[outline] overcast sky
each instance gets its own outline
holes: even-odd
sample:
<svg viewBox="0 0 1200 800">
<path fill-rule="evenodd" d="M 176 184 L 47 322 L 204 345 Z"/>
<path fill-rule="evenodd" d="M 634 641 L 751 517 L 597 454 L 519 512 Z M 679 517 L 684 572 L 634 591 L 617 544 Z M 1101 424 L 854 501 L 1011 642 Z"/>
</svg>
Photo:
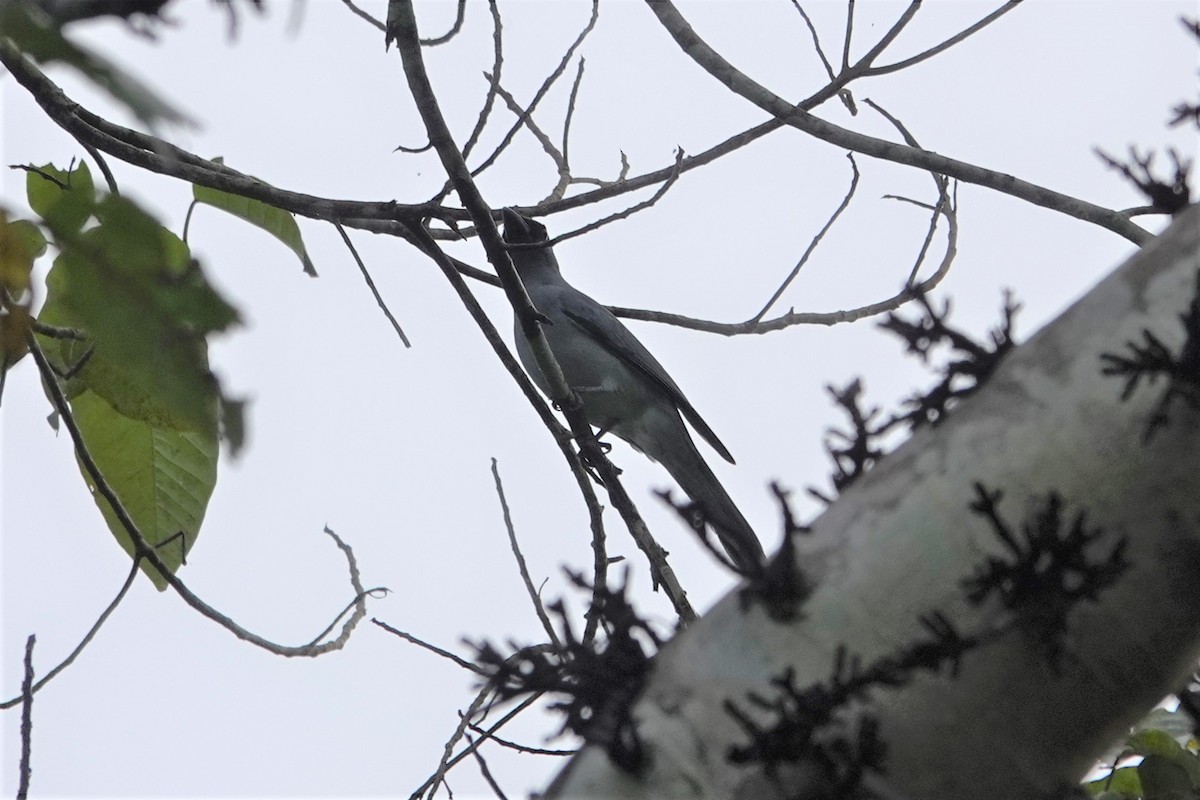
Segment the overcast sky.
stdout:
<svg viewBox="0 0 1200 800">
<path fill-rule="evenodd" d="M 191 221 L 192 250 L 247 323 L 212 347 L 211 360 L 231 394 L 249 397 L 249 447 L 237 462 L 224 458 L 207 519 L 181 577 L 206 600 L 250 629 L 286 645 L 308 642 L 352 598 L 341 556 L 321 531 L 328 524 L 355 548 L 365 584 L 393 590 L 369 609 L 378 619 L 466 655 L 462 638 L 536 642 L 540 631 L 513 564 L 489 468 L 496 458 L 531 572 L 549 599 L 568 593 L 559 567 L 591 564 L 586 512 L 558 451 L 433 264 L 396 239 L 353 233 L 368 268 L 415 346 L 405 350 L 379 312 L 335 230 L 325 223 L 300 222 L 320 277 L 305 277 L 293 255 L 265 234 L 205 207 Z M 285 660 L 245 644 L 142 579 L 82 657 L 35 699 L 33 794 L 44 797 L 409 795 L 431 773 L 476 681 L 459 667 L 364 624 L 344 651 L 313 660 Z M 1176 22 L 1195 2 L 1027 2 L 972 40 L 914 68 L 854 86 L 858 117 L 831 101 L 819 115 L 868 134 L 896 138 L 889 125 L 860 102 L 869 96 L 901 119 L 925 147 L 1116 209 L 1143 203 L 1091 150 L 1172 144 L 1194 154 L 1195 134 L 1164 127 L 1170 106 L 1195 96 L 1198 47 Z M 141 77 L 199 122 L 198 130 L 166 129 L 167 139 L 285 188 L 342 199 L 425 201 L 442 183 L 437 157 L 393 152 L 426 141 L 395 50 L 384 52 L 381 34 L 335 0 L 273 1 L 264 17 L 243 13 L 235 41 L 213 4 L 187 0 L 170 6 L 175 24 L 150 41 L 115 23 L 86 24 L 71 33 Z M 682 179 L 654 209 L 558 247 L 567 278 L 603 302 L 726 321 L 746 320 L 760 308 L 846 192 L 851 170 L 843 151 L 786 129 Z M 774 478 L 797 490 L 797 508 L 808 518 L 819 511 L 801 490 L 829 481 L 821 434 L 839 420 L 823 388 L 863 374 L 872 402 L 887 404 L 932 380 L 869 322 L 735 338 L 630 322 L 738 459 L 735 467 L 704 451 L 770 551 L 779 543 L 779 515 L 765 486 Z M 0 410 L 3 640 L 0 687 L 5 699 L 18 693 L 24 638 L 37 633 L 36 668 L 44 673 L 71 650 L 124 580 L 128 561 L 106 529 L 76 469 L 69 440 L 45 424 L 49 406 L 28 358 L 10 373 Z M 694 154 L 766 117 L 724 90 L 679 51 L 641 2 L 604 3 L 598 26 L 580 52 L 587 60 L 570 150 L 577 175 L 614 179 L 624 151 L 635 174 L 671 164 L 675 147 Z M 980 335 L 996 321 L 1005 286 L 1024 303 L 1017 334 L 1024 339 L 1132 252 L 1132 244 L 1107 231 L 978 187 L 959 186 L 959 257 L 937 295 L 954 299 L 957 323 Z M 776 308 L 828 312 L 876 301 L 900 288 L 925 234 L 925 212 L 882 195 L 936 200 L 928 174 L 862 157 L 857 200 Z M 681 4 L 699 34 L 749 74 L 786 98 L 808 96 L 824 79 L 807 31 L 789 2 Z M 505 86 L 525 103 L 588 18 L 590 3 L 505 3 Z M 733 584 L 649 492 L 670 485 L 664 472 L 618 441 L 611 455 L 696 606 L 708 606 Z M 426 52 L 433 82 L 460 143 L 473 125 L 492 60 L 490 14 L 474 2 L 455 42 Z M 2 164 L 66 164 L 81 148 L 46 120 L 23 89 L 0 77 Z M 537 203 L 556 178 L 535 142 L 526 134 L 479 184 L 490 206 Z M 919 52 L 986 14 L 996 3 L 928 3 L 882 63 Z M 109 160 L 123 189 L 180 232 L 191 187 Z M 493 747 L 485 755 L 511 798 L 543 785 L 562 759 L 516 756 Z M 629 555 L 640 608 L 667 629 L 673 618 L 614 512 L 606 513 L 611 553 Z M 859 3 L 854 54 L 864 53 L 904 6 L 875 1 Z M 49 74 L 86 108 L 129 126 L 129 116 L 66 69 Z M 805 3 L 831 55 L 841 53 L 843 3 Z M 1 716 L 3 793 L 15 794 L 19 714 Z M 555 235 L 631 203 L 625 199 L 543 220 Z M 505 735 L 541 747 L 558 720 L 530 713 Z M 556 135 L 575 65 L 542 105 L 539 120 Z M 467 762 L 448 777 L 457 798 L 488 793 L 476 766 Z M 0 206 L 24 215 L 24 173 L 3 171 Z M 423 35 L 444 32 L 453 16 L 452 2 L 419 6 Z M 496 324 L 511 338 L 510 313 L 497 289 L 472 284 Z M 484 267 L 476 241 L 454 245 L 453 254 Z M 484 141 L 494 144 L 513 118 L 501 108 Z M 363 8 L 382 18 L 384 0 L 361 0 Z"/>
</svg>

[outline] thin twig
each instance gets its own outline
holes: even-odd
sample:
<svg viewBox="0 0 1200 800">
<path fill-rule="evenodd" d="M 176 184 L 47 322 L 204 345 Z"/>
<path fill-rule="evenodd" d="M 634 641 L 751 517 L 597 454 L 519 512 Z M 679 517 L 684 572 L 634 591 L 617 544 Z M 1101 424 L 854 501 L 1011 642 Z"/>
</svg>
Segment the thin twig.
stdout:
<svg viewBox="0 0 1200 800">
<path fill-rule="evenodd" d="M 22 713 L 20 725 L 21 752 L 19 768 L 19 783 L 17 793 L 18 800 L 27 800 L 32 771 L 31 765 L 33 684 L 34 672 L 32 659 L 36 636 L 32 634 L 27 637 L 25 649 L 21 698 L 22 702 Z"/>
<path fill-rule="evenodd" d="M 539 692 L 527 697 L 479 737 L 474 745 L 470 746 L 451 758 L 445 761 L 446 769 L 452 768 L 464 758 L 468 756 L 473 748 L 479 746 L 492 737 L 493 733 L 498 730 L 539 699 L 543 693 Z M 410 796 L 409 800 L 416 800 L 436 783 L 440 782 L 441 778 L 436 772 Z M 460 714 L 460 718 L 466 719 L 468 718 Z M 444 776 L 446 771 L 442 771 L 440 776 Z"/>
<path fill-rule="evenodd" d="M 139 571 L 139 563 L 135 560 L 123 584 L 115 597 L 106 607 L 82 639 L 65 659 L 48 672 L 32 686 L 32 692 L 36 693 L 59 673 L 68 667 L 80 654 L 96 635 L 104 623 L 125 597 L 133 583 Z M 0 710 L 11 708 L 23 700 L 23 695 L 13 698 L 0 704 Z"/>
<path fill-rule="evenodd" d="M 927 232 L 905 285 L 910 288 L 915 282 L 917 274 L 924 261 L 936 231 L 938 219 L 944 215 L 950 225 L 956 225 L 956 207 L 951 201 L 948 191 L 948 182 L 945 176 L 932 172 L 931 176 L 938 192 L 938 201 L 933 207 Z M 888 120 L 911 147 L 919 148 L 920 144 L 901 121 L 869 98 L 863 101 Z"/>
<path fill-rule="evenodd" d="M 367 12 L 359 7 L 351 0 L 342 0 L 343 4 L 354 14 L 360 18 L 366 21 L 380 31 L 386 33 L 386 27 L 385 23 L 377 19 Z"/>
<path fill-rule="evenodd" d="M 410 342 L 379 292 L 373 279 L 347 233 L 341 223 L 335 220 L 333 223 L 353 257 L 367 285 L 380 308 L 398 336 L 406 348 L 411 348 Z"/>
<path fill-rule="evenodd" d="M 569 133 L 576 109 L 577 100 L 585 68 L 585 60 L 582 56 L 579 60 L 576 74 L 569 97 L 563 126 L 561 150 L 564 165 L 569 171 Z"/>
<path fill-rule="evenodd" d="M 851 46 L 855 5 L 855 0 L 847 0 L 847 8 L 841 67 L 842 71 L 848 70 L 849 65 L 849 57 Z"/>
<path fill-rule="evenodd" d="M 453 39 L 461 30 L 465 19 L 465 14 L 466 0 L 458 0 L 456 14 L 456 18 L 450 30 L 445 34 L 441 36 L 427 39 L 421 39 L 420 44 L 424 46 L 431 47 L 447 43 Z"/>
<path fill-rule="evenodd" d="M 485 685 L 480 690 L 465 713 L 460 713 L 459 723 L 445 745 L 443 755 L 434 773 L 426 783 L 411 796 L 410 800 L 416 800 L 427 786 L 429 790 L 429 795 L 431 799 L 439 785 L 443 783 L 447 772 L 464 757 L 475 750 L 483 740 L 471 744 L 456 757 L 453 752 L 455 745 L 465 736 L 468 722 L 483 706 L 492 690 L 491 685 Z"/>
<path fill-rule="evenodd" d="M 474 739 L 468 734 L 464 734 L 465 738 L 471 746 L 471 751 L 480 769 L 480 773 L 495 795 L 500 800 L 507 800 L 507 797 L 492 774 L 488 765 Z"/>
<path fill-rule="evenodd" d="M 492 457 L 491 468 L 506 530 L 514 557 L 517 563 L 519 571 L 536 614 L 549 640 L 557 651 L 562 652 L 562 644 L 555 629 L 550 620 L 542 602 L 537 588 L 534 584 L 528 570 L 526 562 L 518 542 L 499 471 L 497 458 Z"/>
<path fill-rule="evenodd" d="M 572 181 L 565 158 L 548 136 L 533 119 L 527 111 L 522 109 L 513 96 L 498 83 L 492 76 L 485 73 L 498 95 L 504 100 L 506 104 L 537 140 L 554 164 L 559 177 L 556 185 L 549 193 L 543 202 L 549 202 L 561 198 Z"/>
<path fill-rule="evenodd" d="M 193 609 L 232 633 L 237 637 L 278 655 L 315 657 L 343 648 L 353 629 L 366 614 L 365 593 L 357 585 L 355 596 L 359 598 L 354 613 L 347 621 L 336 639 L 317 645 L 291 646 L 280 645 L 246 629 L 202 600 L 167 566 L 154 547 L 150 545 L 92 458 L 54 371 L 34 335 L 30 333 L 26 340 L 56 410 L 71 436 L 77 458 L 99 493 L 109 505 L 131 540 L 134 562 L 148 561 L 171 588 Z M 357 566 L 352 550 L 338 541 L 347 559 L 353 583 L 357 582 Z"/>
<path fill-rule="evenodd" d="M 590 232 L 616 221 L 626 219 L 638 212 L 655 205 L 674 185 L 682 173 L 679 168 L 684 157 L 683 149 L 676 149 L 676 168 L 654 194 L 649 198 L 620 211 L 553 238 L 541 246 L 548 247 Z"/>
<path fill-rule="evenodd" d="M 796 277 L 824 237 L 848 207 L 855 193 L 860 176 L 853 154 L 848 153 L 847 157 L 850 162 L 852 173 L 852 178 L 847 192 L 839 205 L 817 234 L 813 237 L 808 246 L 789 274 L 775 291 L 761 310 L 750 319 L 754 322 L 760 321 L 781 296 Z"/>
<path fill-rule="evenodd" d="M 526 754 L 556 756 L 562 757 L 573 755 L 578 752 L 578 748 L 568 749 L 555 749 L 534 747 L 521 744 L 494 734 L 490 734 L 490 739 L 502 747 Z M 471 722 L 469 729 L 478 733 L 484 733 L 484 728 Z"/>
<path fill-rule="evenodd" d="M 537 106 L 563 73 L 575 52 L 582 44 L 594 28 L 598 20 L 599 10 L 599 0 L 593 0 L 592 11 L 587 24 L 568 48 L 553 71 L 543 82 L 535 94 L 533 99 L 522 115 L 507 132 L 498 145 L 484 161 L 469 172 L 472 177 L 476 177 L 489 168 L 509 146 L 514 136 L 525 123 L 524 119 L 532 115 Z M 452 187 L 449 181 L 441 192 L 433 200 L 438 202 L 447 195 Z"/>
<path fill-rule="evenodd" d="M 773 93 L 741 72 L 703 41 L 669 0 L 648 0 L 651 9 L 684 52 L 724 85 L 785 123 L 816 138 L 860 153 L 933 172 L 996 190 L 1106 228 L 1140 245 L 1149 241 L 1153 235 L 1116 212 L 995 171 L 902 144 L 872 137 L 842 128 L 808 113 L 802 104 L 797 106 Z M 895 31 L 906 20 L 902 17 L 891 30 Z"/>
<path fill-rule="evenodd" d="M 501 78 L 503 63 L 503 40 L 502 36 L 503 28 L 498 3 L 494 0 L 489 0 L 489 7 L 493 21 L 493 63 L 491 71 L 493 78 L 489 85 L 489 89 L 475 124 L 462 149 L 464 159 L 469 158 L 479 140 L 489 118 L 497 95 L 497 87 Z"/>
<path fill-rule="evenodd" d="M 793 5 L 801 16 L 805 23 L 809 31 L 813 42 L 814 48 L 825 68 L 828 77 L 831 81 L 835 80 L 835 74 L 831 63 L 826 56 L 822 47 L 818 33 L 812 21 L 798 0 L 792 0 Z"/>
<path fill-rule="evenodd" d="M 867 74 L 873 76 L 881 75 L 901 70 L 921 62 L 939 54 L 970 37 L 1004 15 L 1016 8 L 1024 0 L 1009 0 L 1005 4 L 967 28 L 937 45 L 904 60 L 880 67 L 871 67 Z"/>
<path fill-rule="evenodd" d="M 97 148 L 89 142 L 85 141 L 79 140 L 80 145 L 85 149 L 95 162 L 103 175 L 110 192 L 115 195 L 119 195 L 120 193 L 115 177 L 108 166 L 107 162 Z"/>
<path fill-rule="evenodd" d="M 420 639 L 406 632 L 393 627 L 376 618 L 372 618 L 370 622 L 396 636 L 449 660 L 461 667 L 477 674 L 484 675 L 485 671 L 477 665 L 451 652 Z"/>
</svg>

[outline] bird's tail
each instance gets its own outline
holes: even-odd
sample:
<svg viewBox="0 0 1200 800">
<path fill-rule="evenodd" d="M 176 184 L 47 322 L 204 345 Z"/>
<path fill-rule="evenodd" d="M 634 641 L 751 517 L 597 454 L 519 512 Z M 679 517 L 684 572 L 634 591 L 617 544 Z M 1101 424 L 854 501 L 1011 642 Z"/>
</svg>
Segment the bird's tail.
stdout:
<svg viewBox="0 0 1200 800">
<path fill-rule="evenodd" d="M 700 454 L 679 416 L 676 412 L 670 415 L 679 429 L 663 440 L 651 455 L 663 465 L 691 500 L 702 508 L 723 547 L 737 567 L 746 574 L 755 574 L 760 570 L 765 560 L 764 550 L 755 533 Z"/>
</svg>

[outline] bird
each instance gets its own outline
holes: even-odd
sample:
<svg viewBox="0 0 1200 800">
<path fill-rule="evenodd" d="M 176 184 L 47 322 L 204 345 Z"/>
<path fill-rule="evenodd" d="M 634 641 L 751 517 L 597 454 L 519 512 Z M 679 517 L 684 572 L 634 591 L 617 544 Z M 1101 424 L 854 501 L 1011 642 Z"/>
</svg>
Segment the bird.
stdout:
<svg viewBox="0 0 1200 800">
<path fill-rule="evenodd" d="M 510 208 L 501 210 L 504 242 L 517 246 L 507 250 L 527 293 L 545 323 L 541 328 L 569 386 L 579 396 L 588 422 L 602 433 L 613 433 L 652 460 L 661 464 L 684 492 L 701 509 L 736 569 L 746 575 L 758 574 L 766 557 L 756 534 L 705 461 L 684 424 L 684 417 L 721 457 L 733 464 L 734 458 L 655 357 L 611 311 L 564 280 L 544 225 Z M 520 361 L 538 388 L 550 397 L 550 388 L 516 317 L 514 323 L 516 349 Z"/>
</svg>

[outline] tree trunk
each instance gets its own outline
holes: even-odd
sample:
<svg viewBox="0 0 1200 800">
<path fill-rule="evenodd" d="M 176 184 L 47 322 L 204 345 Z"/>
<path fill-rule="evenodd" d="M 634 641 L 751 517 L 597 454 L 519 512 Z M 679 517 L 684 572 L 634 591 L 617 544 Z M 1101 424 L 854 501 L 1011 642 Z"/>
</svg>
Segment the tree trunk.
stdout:
<svg viewBox="0 0 1200 800">
<path fill-rule="evenodd" d="M 919 671 L 897 689 L 874 685 L 853 711 L 876 718 L 887 755 L 868 781 L 905 798 L 959 800 L 966 797 L 1035 798 L 1078 781 L 1097 756 L 1155 703 L 1183 684 L 1200 655 L 1200 411 L 1177 396 L 1165 424 L 1147 440 L 1147 426 L 1168 386 L 1166 379 L 1146 380 L 1123 402 L 1124 378 L 1102 375 L 1101 353 L 1123 354 L 1149 330 L 1177 355 L 1186 337 L 1180 318 L 1196 295 L 1200 261 L 1200 206 L 1193 205 L 1171 226 L 1028 342 L 1012 351 L 984 387 L 935 428 L 920 431 L 847 490 L 797 543 L 801 568 L 815 589 L 793 622 L 774 622 L 757 603 L 745 610 L 736 590 L 663 649 L 633 714 L 650 760 L 641 775 L 624 774 L 597 745 L 588 747 L 565 768 L 548 791 L 549 797 L 808 797 L 816 770 L 776 769 L 784 794 L 776 795 L 760 764 L 731 764 L 727 749 L 749 744 L 751 737 L 723 707 L 727 698 L 767 726 L 773 717 L 745 700 L 747 691 L 774 698 L 771 680 L 794 668 L 796 687 L 829 681 L 839 645 L 867 665 L 930 637 L 917 618 L 937 611 L 964 636 L 982 635 L 985 643 L 966 653 L 956 676 L 946 663 L 936 672 Z M 1084 552 L 1100 563 L 1125 536 L 1127 569 L 1095 599 L 1071 606 L 1063 637 L 1048 636 L 1034 609 L 1007 609 L 993 594 L 978 607 L 968 602 L 962 581 L 980 570 L 987 556 L 1012 557 L 986 517 L 971 510 L 976 482 L 1004 493 L 996 510 L 1017 534 L 1052 491 L 1062 499 L 1064 528 L 1086 511 L 1085 528 L 1103 532 Z"/>
</svg>

